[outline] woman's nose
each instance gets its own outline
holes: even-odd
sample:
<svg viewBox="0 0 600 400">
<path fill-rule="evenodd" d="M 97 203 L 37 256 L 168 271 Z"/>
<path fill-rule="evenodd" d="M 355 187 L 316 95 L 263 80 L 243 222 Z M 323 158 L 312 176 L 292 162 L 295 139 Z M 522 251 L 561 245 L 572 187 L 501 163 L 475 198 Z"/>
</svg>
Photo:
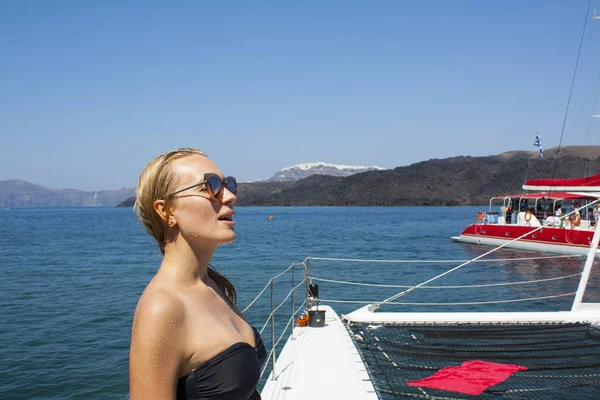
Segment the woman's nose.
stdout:
<svg viewBox="0 0 600 400">
<path fill-rule="evenodd" d="M 236 199 L 237 199 L 236 194 L 235 194 L 231 192 L 225 187 L 223 188 L 222 203 L 225 204 L 231 204 L 235 203 Z"/>
</svg>

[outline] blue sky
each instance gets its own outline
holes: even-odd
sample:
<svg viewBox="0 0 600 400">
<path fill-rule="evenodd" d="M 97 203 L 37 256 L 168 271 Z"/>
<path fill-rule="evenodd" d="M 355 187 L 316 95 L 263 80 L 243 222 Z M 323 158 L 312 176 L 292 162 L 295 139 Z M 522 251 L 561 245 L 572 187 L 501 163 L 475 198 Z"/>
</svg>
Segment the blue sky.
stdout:
<svg viewBox="0 0 600 400">
<path fill-rule="evenodd" d="M 99 190 L 133 186 L 145 164 L 161 152 L 178 147 L 197 147 L 208 153 L 226 173 L 244 181 L 267 177 L 279 169 L 298 163 L 317 161 L 345 164 L 376 165 L 391 168 L 425 160 L 462 155 L 485 156 L 512 150 L 535 150 L 532 143 L 538 130 L 545 148 L 558 145 L 568 95 L 588 1 L 434 1 L 220 2 L 182 1 L 174 5 L 156 1 L 0 1 L 0 180 L 18 178 L 51 187 Z M 599 145 L 600 129 L 590 121 L 600 70 L 600 22 L 589 18 L 564 144 Z M 597 0 L 593 0 L 591 9 L 600 8 Z"/>
</svg>

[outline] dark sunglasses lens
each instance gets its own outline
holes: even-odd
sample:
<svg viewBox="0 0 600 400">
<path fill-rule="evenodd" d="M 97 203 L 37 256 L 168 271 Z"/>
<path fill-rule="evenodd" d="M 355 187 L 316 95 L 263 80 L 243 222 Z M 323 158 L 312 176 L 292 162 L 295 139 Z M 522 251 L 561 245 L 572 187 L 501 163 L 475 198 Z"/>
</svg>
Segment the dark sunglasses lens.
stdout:
<svg viewBox="0 0 600 400">
<path fill-rule="evenodd" d="M 209 191 L 211 195 L 215 198 L 219 198 L 222 191 L 222 184 L 218 176 L 212 176 L 207 179 L 207 183 L 206 184 Z"/>
<path fill-rule="evenodd" d="M 235 178 L 231 177 L 227 177 L 225 180 L 225 183 L 227 190 L 233 194 L 236 194 L 237 192 L 237 184 Z"/>
</svg>

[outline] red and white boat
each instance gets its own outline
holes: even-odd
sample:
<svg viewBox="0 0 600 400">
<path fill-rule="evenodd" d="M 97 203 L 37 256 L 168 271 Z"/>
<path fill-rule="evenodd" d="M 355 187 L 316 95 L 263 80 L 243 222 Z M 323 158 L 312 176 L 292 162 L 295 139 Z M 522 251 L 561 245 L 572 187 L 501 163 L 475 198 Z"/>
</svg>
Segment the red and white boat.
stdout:
<svg viewBox="0 0 600 400">
<path fill-rule="evenodd" d="M 477 213 L 477 222 L 470 225 L 457 237 L 451 237 L 454 241 L 477 244 L 496 246 L 507 244 L 506 247 L 571 254 L 585 254 L 589 248 L 595 223 L 594 209 L 600 197 L 600 174 L 589 177 L 576 179 L 543 179 L 526 181 L 522 188 L 530 193 L 494 197 L 490 200 L 489 211 Z M 512 241 L 522 236 L 520 240 Z M 579 211 L 575 212 L 576 207 Z"/>
</svg>

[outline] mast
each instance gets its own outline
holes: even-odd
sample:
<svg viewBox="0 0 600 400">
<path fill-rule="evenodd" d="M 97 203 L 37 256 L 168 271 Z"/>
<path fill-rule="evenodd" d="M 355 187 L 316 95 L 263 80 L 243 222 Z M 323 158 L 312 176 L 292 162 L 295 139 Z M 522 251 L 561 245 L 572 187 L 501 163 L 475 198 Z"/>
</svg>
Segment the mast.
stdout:
<svg viewBox="0 0 600 400">
<path fill-rule="evenodd" d="M 596 11 L 596 9 L 595 8 L 592 19 L 596 20 L 600 19 L 600 16 L 597 16 Z M 593 118 L 600 118 L 600 114 L 593 114 L 592 117 Z M 592 110 L 593 113 L 595 110 Z"/>
<path fill-rule="evenodd" d="M 587 284 L 600 240 L 600 221 L 596 225 L 593 237 L 591 242 L 586 261 L 572 306 L 571 311 L 574 312 L 578 311 L 581 305 Z M 600 16 L 596 16 L 596 9 L 594 11 L 592 19 L 596 20 L 600 18 Z M 600 114 L 592 114 L 592 118 L 596 118 L 600 117 Z M 595 108 L 595 101 L 594 106 Z"/>
<path fill-rule="evenodd" d="M 591 271 L 600 239 L 600 223 L 597 223 L 585 264 L 573 303 L 571 310 L 573 312 L 578 311 L 581 305 L 585 291 Z"/>
</svg>

